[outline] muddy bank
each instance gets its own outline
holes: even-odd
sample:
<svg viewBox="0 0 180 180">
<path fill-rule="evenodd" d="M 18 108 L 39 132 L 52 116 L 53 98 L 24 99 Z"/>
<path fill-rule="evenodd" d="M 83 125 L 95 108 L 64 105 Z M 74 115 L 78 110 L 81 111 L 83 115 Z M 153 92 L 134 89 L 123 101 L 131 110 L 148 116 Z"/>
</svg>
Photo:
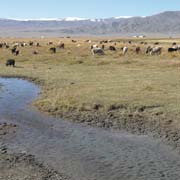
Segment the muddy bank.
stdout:
<svg viewBox="0 0 180 180">
<path fill-rule="evenodd" d="M 13 153 L 5 153 L 5 149 L 7 149 L 3 146 L 4 147 L 0 147 L 0 179 L 3 180 L 50 180 L 68 180 L 69 178 L 64 175 L 60 174 L 56 171 L 53 170 L 39 162 L 33 155 L 29 155 L 22 153 L 17 154 Z"/>
<path fill-rule="evenodd" d="M 41 112 L 45 112 L 54 116 L 60 117 L 67 120 L 79 123 L 84 123 L 90 125 L 94 127 L 105 128 L 111 128 L 117 130 L 125 130 L 134 134 L 150 135 L 156 138 L 160 138 L 164 142 L 170 145 L 174 148 L 180 152 L 180 132 L 178 128 L 174 124 L 174 117 L 169 116 L 166 112 L 163 112 L 160 105 L 148 106 L 138 107 L 134 108 L 130 108 L 125 105 L 111 105 L 108 109 L 104 110 L 102 105 L 96 104 L 92 106 L 84 107 L 80 109 L 64 108 L 65 107 L 59 108 L 54 109 L 46 106 L 41 106 L 43 105 L 34 103 Z"/>
<path fill-rule="evenodd" d="M 58 173 L 58 172 L 51 169 L 39 162 L 33 155 L 29 155 L 22 153 L 17 154 L 13 153 L 9 153 L 5 152 L 8 150 L 3 146 L 0 146 L 0 180 L 47 180 L 66 180 L 70 179 L 65 176 Z"/>
<path fill-rule="evenodd" d="M 7 140 L 7 139 L 11 138 L 16 135 L 16 131 L 18 128 L 16 124 L 8 123 L 4 122 L 6 123 L 0 123 L 0 180 L 36 180 L 66 180 L 71 179 L 66 176 L 61 174 L 40 162 L 34 155 L 32 155 L 24 153 L 14 153 L 10 152 L 6 146 Z"/>
</svg>

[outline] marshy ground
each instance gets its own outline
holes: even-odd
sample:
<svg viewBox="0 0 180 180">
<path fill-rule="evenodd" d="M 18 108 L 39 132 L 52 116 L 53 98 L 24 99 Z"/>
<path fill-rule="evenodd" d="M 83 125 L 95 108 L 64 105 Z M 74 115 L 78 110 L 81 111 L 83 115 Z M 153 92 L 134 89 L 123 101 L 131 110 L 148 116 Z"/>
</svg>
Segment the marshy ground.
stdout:
<svg viewBox="0 0 180 180">
<path fill-rule="evenodd" d="M 0 75 L 7 77 L 19 77 L 28 79 L 40 85 L 42 89 L 40 96 L 34 103 L 37 108 L 42 111 L 71 121 L 84 122 L 91 125 L 100 127 L 120 129 L 125 129 L 134 133 L 143 134 L 147 134 L 151 133 L 155 136 L 160 137 L 179 151 L 180 141 L 180 135 L 179 131 L 180 127 L 180 80 L 180 52 L 168 53 L 167 48 L 175 41 L 180 43 L 180 39 L 144 39 L 149 44 L 153 44 L 158 41 L 163 48 L 161 56 L 151 56 L 145 55 L 145 51 L 146 45 L 142 45 L 139 40 L 132 40 L 133 44 L 129 45 L 127 39 L 122 39 L 116 44 L 117 52 L 111 52 L 105 49 L 105 55 L 93 57 L 90 50 L 90 44 L 83 39 L 76 39 L 78 43 L 72 43 L 70 39 L 58 39 L 32 39 L 40 43 L 41 47 L 19 47 L 20 51 L 20 55 L 16 57 L 12 55 L 9 49 L 0 49 Z M 50 54 L 49 48 L 57 45 L 58 41 L 65 42 L 65 49 L 58 49 L 56 54 Z M 16 68 L 5 67 L 5 61 L 10 58 L 16 59 Z M 29 43 L 30 39 L 2 39 L 2 41 L 12 42 L 15 41 L 25 41 Z M 129 51 L 124 57 L 120 48 L 124 46 L 129 46 Z M 133 51 L 136 46 L 140 46 L 143 52 L 138 55 Z M 99 39 L 93 39 L 92 44 L 98 44 Z M 38 49 L 39 54 L 35 56 L 32 52 Z M 48 46 L 48 41 L 52 41 L 54 45 Z M 111 43 L 105 46 L 108 47 Z"/>
</svg>

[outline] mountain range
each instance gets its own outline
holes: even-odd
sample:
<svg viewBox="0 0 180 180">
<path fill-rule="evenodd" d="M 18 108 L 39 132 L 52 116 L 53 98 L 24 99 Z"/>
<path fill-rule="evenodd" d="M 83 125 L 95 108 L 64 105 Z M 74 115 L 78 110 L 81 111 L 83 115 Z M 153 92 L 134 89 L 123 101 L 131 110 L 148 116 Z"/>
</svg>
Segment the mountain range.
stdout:
<svg viewBox="0 0 180 180">
<path fill-rule="evenodd" d="M 136 36 L 143 35 L 151 37 L 161 37 L 180 36 L 180 11 L 167 11 L 162 13 L 150 16 L 142 17 L 118 17 L 95 19 L 90 19 L 74 17 L 49 19 L 48 18 L 34 19 L 8 19 L 0 18 L 0 37 L 37 37 L 46 36 L 44 37 L 51 36 L 57 37 L 66 36 Z"/>
</svg>

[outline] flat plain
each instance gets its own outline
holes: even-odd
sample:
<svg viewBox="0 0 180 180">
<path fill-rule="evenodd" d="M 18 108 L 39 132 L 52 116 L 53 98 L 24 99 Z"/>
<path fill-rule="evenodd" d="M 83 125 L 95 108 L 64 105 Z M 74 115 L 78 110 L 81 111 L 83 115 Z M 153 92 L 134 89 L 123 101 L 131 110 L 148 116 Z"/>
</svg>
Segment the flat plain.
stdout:
<svg viewBox="0 0 180 180">
<path fill-rule="evenodd" d="M 180 52 L 176 52 L 168 53 L 168 48 L 171 47 L 173 42 L 180 43 L 180 39 L 127 39 L 113 38 L 105 44 L 105 55 L 101 56 L 96 55 L 92 55 L 90 47 L 95 44 L 101 47 L 100 41 L 105 40 L 101 38 L 79 38 L 68 38 L 22 39 L 14 39 L 8 38 L 4 39 L 0 39 L 0 42 L 6 42 L 11 46 L 8 49 L 4 48 L 0 48 L 0 75 L 3 77 L 17 77 L 30 80 L 40 85 L 42 89 L 40 97 L 33 103 L 39 110 L 68 120 L 72 120 L 78 122 L 85 122 L 91 125 L 100 127 L 121 129 L 125 129 L 135 133 L 139 133 L 146 134 L 151 132 L 165 139 L 175 147 L 179 147 L 180 112 Z M 24 42 L 28 44 L 30 41 L 41 44 L 39 47 L 33 46 L 18 47 L 20 54 L 17 56 L 12 55 L 10 50 L 14 42 Z M 162 46 L 162 51 L 161 55 L 152 55 L 146 54 L 146 48 L 149 46 Z M 6 67 L 5 63 L 7 59 L 15 59 L 16 63 L 16 67 Z M 65 48 L 61 50 L 58 46 L 58 42 L 65 43 Z M 52 53 L 48 50 L 52 47 L 57 47 L 57 53 Z M 127 55 L 123 55 L 122 48 L 126 46 L 128 49 Z M 108 46 L 115 46 L 117 51 L 110 51 Z M 142 49 L 138 55 L 135 51 L 136 47 L 140 47 Z M 38 51 L 38 54 L 34 55 L 33 51 Z"/>
</svg>

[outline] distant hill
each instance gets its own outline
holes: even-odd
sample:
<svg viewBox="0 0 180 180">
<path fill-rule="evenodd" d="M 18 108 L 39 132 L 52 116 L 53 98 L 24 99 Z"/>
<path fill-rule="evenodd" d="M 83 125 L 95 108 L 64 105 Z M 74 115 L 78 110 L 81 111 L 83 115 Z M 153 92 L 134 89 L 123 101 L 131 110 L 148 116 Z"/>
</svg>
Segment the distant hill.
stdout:
<svg viewBox="0 0 180 180">
<path fill-rule="evenodd" d="M 31 36 L 56 36 L 60 37 L 61 36 L 72 35 L 83 36 L 90 35 L 95 36 L 93 35 L 118 36 L 133 36 L 137 35 L 156 36 L 167 36 L 165 37 L 174 36 L 180 36 L 180 11 L 168 11 L 156 15 L 144 17 L 116 17 L 104 19 L 92 19 L 76 18 L 54 19 L 48 19 L 26 20 L 4 19 L 0 19 L 0 36 L 16 36 L 22 37 Z"/>
</svg>

